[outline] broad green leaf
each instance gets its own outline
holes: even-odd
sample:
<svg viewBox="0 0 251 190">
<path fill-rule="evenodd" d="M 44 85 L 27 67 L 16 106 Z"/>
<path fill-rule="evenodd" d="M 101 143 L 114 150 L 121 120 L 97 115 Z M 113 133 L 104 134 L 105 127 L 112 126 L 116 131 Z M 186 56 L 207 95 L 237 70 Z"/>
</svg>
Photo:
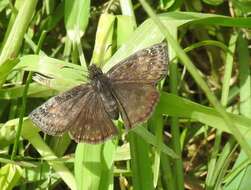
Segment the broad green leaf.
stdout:
<svg viewBox="0 0 251 190">
<path fill-rule="evenodd" d="M 2 190 L 10 190 L 14 188 L 14 187 L 18 182 L 20 178 L 23 171 L 21 167 L 17 165 L 13 164 L 7 164 L 0 168 L 0 186 Z"/>
<path fill-rule="evenodd" d="M 164 92 L 161 94 L 161 98 L 157 108 L 162 114 L 172 116 L 177 116 L 183 118 L 187 118 L 191 119 L 195 121 L 198 121 L 204 124 L 221 130 L 230 133 L 229 129 L 228 128 L 220 114 L 217 112 L 215 108 L 207 107 L 191 101 L 174 95 Z M 247 117 L 234 114 L 230 113 L 228 113 L 235 125 L 239 128 L 241 132 L 247 139 L 251 137 L 251 119 L 247 118 Z"/>
<path fill-rule="evenodd" d="M 113 161 L 116 148 L 117 145 L 110 140 L 105 143 L 96 145 L 86 144 L 82 143 L 78 144 L 76 151 L 75 164 L 75 173 L 78 189 L 85 190 L 90 190 L 88 189 L 97 190 L 108 189 L 113 190 Z"/>
</svg>

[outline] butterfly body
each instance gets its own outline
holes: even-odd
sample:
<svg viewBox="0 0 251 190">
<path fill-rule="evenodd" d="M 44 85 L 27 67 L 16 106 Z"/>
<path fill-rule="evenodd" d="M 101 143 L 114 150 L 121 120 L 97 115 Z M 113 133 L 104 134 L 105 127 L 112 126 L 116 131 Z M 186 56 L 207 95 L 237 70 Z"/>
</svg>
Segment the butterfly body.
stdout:
<svg viewBox="0 0 251 190">
<path fill-rule="evenodd" d="M 91 84 L 93 88 L 99 95 L 101 99 L 103 104 L 106 111 L 109 115 L 111 119 L 116 120 L 118 119 L 119 115 L 119 110 L 115 96 L 115 95 L 112 88 L 110 79 L 102 72 L 102 70 L 95 65 L 94 64 L 89 67 L 89 77 L 91 81 Z"/>
<path fill-rule="evenodd" d="M 94 65 L 89 66 L 89 75 L 90 83 L 82 84 L 51 98 L 46 102 L 31 112 L 29 117 L 35 125 L 41 128 L 46 133 L 50 135 L 61 135 L 68 130 L 70 135 L 76 142 L 97 143 L 102 142 L 118 133 L 117 129 L 112 120 L 117 120 L 120 114 L 126 129 L 130 129 L 147 120 L 153 112 L 159 99 L 159 93 L 156 88 L 157 82 L 164 78 L 167 73 L 167 62 L 168 60 L 166 44 L 161 43 L 139 51 L 112 67 L 107 73 L 103 73 L 101 69 Z"/>
</svg>

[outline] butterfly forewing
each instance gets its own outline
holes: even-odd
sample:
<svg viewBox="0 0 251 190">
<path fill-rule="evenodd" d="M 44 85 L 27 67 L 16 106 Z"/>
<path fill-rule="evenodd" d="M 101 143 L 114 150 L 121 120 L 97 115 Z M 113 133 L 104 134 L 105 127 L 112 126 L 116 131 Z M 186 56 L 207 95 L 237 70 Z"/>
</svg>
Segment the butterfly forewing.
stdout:
<svg viewBox="0 0 251 190">
<path fill-rule="evenodd" d="M 117 130 L 108 114 L 107 113 L 100 97 L 96 92 L 89 94 L 89 96 L 81 103 L 85 105 L 81 111 L 78 115 L 72 126 L 70 130 L 70 134 L 76 142 L 98 143 L 103 141 L 117 134 Z"/>
<path fill-rule="evenodd" d="M 165 43 L 160 43 L 148 48 L 139 51 L 134 54 L 126 59 L 117 64 L 109 70 L 107 74 L 113 83 L 122 83 L 126 82 L 135 83 L 155 83 L 162 79 L 166 76 L 167 70 L 167 48 Z"/>
<path fill-rule="evenodd" d="M 46 133 L 50 135 L 61 135 L 71 127 L 70 123 L 75 120 L 77 115 L 81 110 L 83 106 L 81 103 L 81 100 L 84 99 L 87 92 L 91 90 L 91 85 L 80 85 L 70 90 L 58 95 L 58 96 L 53 97 L 39 107 L 34 110 L 30 113 L 29 117 L 33 122 L 37 126 L 40 128 Z"/>
</svg>

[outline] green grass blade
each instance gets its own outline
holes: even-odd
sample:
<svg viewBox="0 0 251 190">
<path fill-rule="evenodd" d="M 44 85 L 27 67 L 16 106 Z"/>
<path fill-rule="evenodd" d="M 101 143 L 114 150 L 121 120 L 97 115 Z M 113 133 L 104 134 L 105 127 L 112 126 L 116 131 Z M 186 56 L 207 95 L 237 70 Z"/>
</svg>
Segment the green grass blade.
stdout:
<svg viewBox="0 0 251 190">
<path fill-rule="evenodd" d="M 212 189 L 214 186 L 221 170 L 221 167 L 217 167 L 217 165 L 222 164 L 221 162 L 224 156 L 225 158 L 227 154 L 227 153 L 220 154 L 218 161 L 217 159 L 219 154 L 221 141 L 221 137 L 222 133 L 219 129 L 216 134 L 216 137 L 213 150 L 208 166 L 208 174 L 206 180 L 206 185 L 208 189 Z M 221 102 L 222 105 L 225 106 L 227 105 L 228 101 L 230 86 L 230 81 L 232 74 L 233 69 L 232 71 L 233 66 L 234 56 L 233 56 L 235 51 L 237 38 L 238 36 L 237 34 L 233 34 L 230 39 L 229 44 L 229 50 L 231 51 L 226 54 L 226 63 L 223 81 L 222 91 Z M 227 141 L 227 144 L 224 146 L 229 146 Z"/>
<path fill-rule="evenodd" d="M 11 29 L 7 39 L 5 43 L 2 47 L 2 51 L 0 57 L 0 66 L 4 65 L 2 64 L 7 64 L 6 60 L 15 58 L 18 54 L 18 53 L 23 41 L 24 35 L 27 29 L 35 9 L 36 8 L 37 0 L 25 0 L 22 5 L 20 9 L 13 25 Z M 8 67 L 7 73 L 11 72 L 12 67 Z M 0 80 L 0 84 L 4 82 L 4 79 Z"/>
<path fill-rule="evenodd" d="M 109 189 L 113 189 L 113 159 L 116 147 L 116 145 L 111 141 L 109 141 L 104 144 L 93 145 L 80 143 L 77 147 L 76 151 L 75 164 L 75 173 L 77 184 L 78 190 L 90 190 L 88 189 L 96 190 Z"/>
<path fill-rule="evenodd" d="M 95 40 L 95 45 L 92 57 L 91 63 L 93 63 L 99 65 L 101 68 L 107 60 L 107 59 L 111 57 L 112 53 L 112 39 L 114 34 L 114 30 L 115 16 L 111 14 L 102 14 L 99 20 L 98 27 Z"/>
<path fill-rule="evenodd" d="M 65 24 L 67 32 L 67 34 L 72 41 L 74 42 L 78 42 L 81 37 L 83 36 L 85 31 L 88 24 L 90 12 L 90 0 L 76 0 L 74 1 L 65 1 L 65 10 L 64 8 L 65 14 Z"/>
<path fill-rule="evenodd" d="M 141 137 L 141 139 L 150 144 L 158 148 L 163 153 L 175 159 L 179 159 L 179 156 L 170 148 L 163 143 L 159 144 L 159 139 L 158 139 L 151 133 L 145 128 L 147 127 L 140 126 L 135 127 L 137 128 L 132 129 L 132 132 L 136 133 L 137 135 Z"/>
<path fill-rule="evenodd" d="M 39 128 L 33 126 L 33 124 L 26 118 L 24 118 L 23 125 L 22 133 L 21 134 L 23 138 L 28 140 L 37 151 L 42 157 L 43 159 L 47 160 L 48 163 L 55 171 L 67 185 L 68 187 L 72 189 L 76 189 L 76 185 L 74 177 L 70 171 L 63 163 L 59 162 L 54 162 L 53 159 L 57 159 L 57 157 L 55 154 L 48 146 L 41 137 L 38 132 L 39 132 Z M 18 123 L 18 119 L 12 119 L 14 120 L 10 120 L 1 127 L 3 128 L 15 129 Z"/>
<path fill-rule="evenodd" d="M 238 54 L 240 71 L 239 75 L 240 85 L 240 110 L 241 114 L 242 114 L 250 118 L 251 118 L 251 91 L 250 70 L 249 66 L 250 62 L 250 58 L 248 48 L 248 44 L 246 40 L 242 37 L 242 33 L 239 34 L 238 43 Z M 227 184 L 225 189 L 230 189 L 234 187 L 242 189 L 246 189 L 250 187 L 250 183 L 251 167 L 247 166 L 240 172 L 238 174 L 231 182 Z M 238 158 L 235 163 L 233 169 L 238 168 L 247 158 L 243 150 L 242 150 L 238 157 Z M 247 138 L 247 140 L 250 145 L 251 141 L 251 137 Z"/>
<path fill-rule="evenodd" d="M 150 190 L 154 189 L 152 171 L 151 167 L 151 163 L 149 155 L 149 144 L 144 141 L 143 140 L 143 139 L 135 134 L 131 133 L 128 133 L 129 137 L 131 156 L 131 161 L 133 186 L 135 190 L 139 190 L 143 189 L 146 190 Z"/>
<path fill-rule="evenodd" d="M 17 184 L 20 179 L 21 175 L 23 171 L 21 167 L 17 165 L 9 164 L 7 164 L 0 168 L 0 185 L 2 190 L 9 190 L 13 189 L 16 184 L 17 186 Z"/>
<path fill-rule="evenodd" d="M 162 92 L 160 100 L 160 104 L 159 102 L 157 109 L 160 109 L 160 112 L 165 115 L 182 117 L 191 119 L 195 121 L 198 121 L 202 123 L 229 133 L 231 133 L 231 132 L 228 127 L 224 122 L 224 120 L 215 108 L 207 107 L 208 106 L 203 106 L 199 104 L 177 96 L 163 92 Z M 240 116 L 235 114 L 229 113 L 228 112 L 228 116 L 232 118 L 233 123 L 239 128 L 242 133 L 247 139 L 251 137 L 251 127 L 250 129 L 251 123 L 251 119 L 248 118 L 244 116 Z"/>
<path fill-rule="evenodd" d="M 172 147 L 176 154 L 181 158 L 182 156 L 180 141 L 180 136 L 179 121 L 177 117 L 172 117 L 171 120 L 171 125 L 172 143 Z M 182 159 L 176 159 L 178 160 L 174 160 L 174 165 L 173 170 L 174 178 L 176 182 L 176 187 L 181 190 L 185 189 L 184 188 L 184 183 L 183 166 Z M 178 80 L 179 82 L 178 75 L 179 77 L 178 72 L 177 62 L 175 60 L 169 67 L 170 75 L 169 73 L 170 79 L 170 90 L 172 94 L 178 94 Z M 169 45 L 168 51 L 169 53 L 169 59 L 171 60 L 175 57 L 177 56 L 175 52 Z M 178 38 L 177 33 L 177 28 L 172 28 L 171 33 L 173 37 L 177 39 Z"/>
<path fill-rule="evenodd" d="M 31 83 L 29 89 L 28 94 L 26 94 L 30 97 L 45 97 L 52 96 L 56 94 L 55 90 L 49 89 L 46 86 L 38 84 L 39 83 Z M 9 88 L 4 89 L 0 89 L 0 99 L 11 100 L 9 99 L 14 99 L 22 97 L 23 92 L 24 88 L 24 85 L 19 85 L 21 86 L 17 86 Z"/>
</svg>

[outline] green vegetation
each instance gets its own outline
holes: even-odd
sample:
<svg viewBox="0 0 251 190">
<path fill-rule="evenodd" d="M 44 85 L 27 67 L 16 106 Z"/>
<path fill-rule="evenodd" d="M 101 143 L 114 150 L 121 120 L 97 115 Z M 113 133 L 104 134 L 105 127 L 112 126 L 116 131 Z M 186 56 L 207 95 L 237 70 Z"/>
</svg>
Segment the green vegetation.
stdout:
<svg viewBox="0 0 251 190">
<path fill-rule="evenodd" d="M 2 0 L 0 4 L 0 119 L 0 189 L 59 189 L 100 190 L 113 189 L 124 190 L 128 189 L 143 190 L 161 189 L 166 190 L 201 189 L 246 190 L 251 189 L 250 179 L 251 175 L 250 163 L 251 159 L 251 92 L 249 47 L 251 22 L 250 18 L 251 0 L 161 0 L 153 1 L 111 0 L 105 1 L 71 0 L 18 0 L 14 1 Z M 169 75 L 159 86 L 161 94 L 160 102 L 149 121 L 128 132 L 124 129 L 122 120 L 114 121 L 121 132 L 119 136 L 107 141 L 103 144 L 92 145 L 81 143 L 77 144 L 66 134 L 60 137 L 47 136 L 39 128 L 33 125 L 27 116 L 32 110 L 43 103 L 50 97 L 87 81 L 87 65 L 94 63 L 100 66 L 104 72 L 136 51 L 164 41 L 168 42 L 169 60 Z"/>
</svg>

